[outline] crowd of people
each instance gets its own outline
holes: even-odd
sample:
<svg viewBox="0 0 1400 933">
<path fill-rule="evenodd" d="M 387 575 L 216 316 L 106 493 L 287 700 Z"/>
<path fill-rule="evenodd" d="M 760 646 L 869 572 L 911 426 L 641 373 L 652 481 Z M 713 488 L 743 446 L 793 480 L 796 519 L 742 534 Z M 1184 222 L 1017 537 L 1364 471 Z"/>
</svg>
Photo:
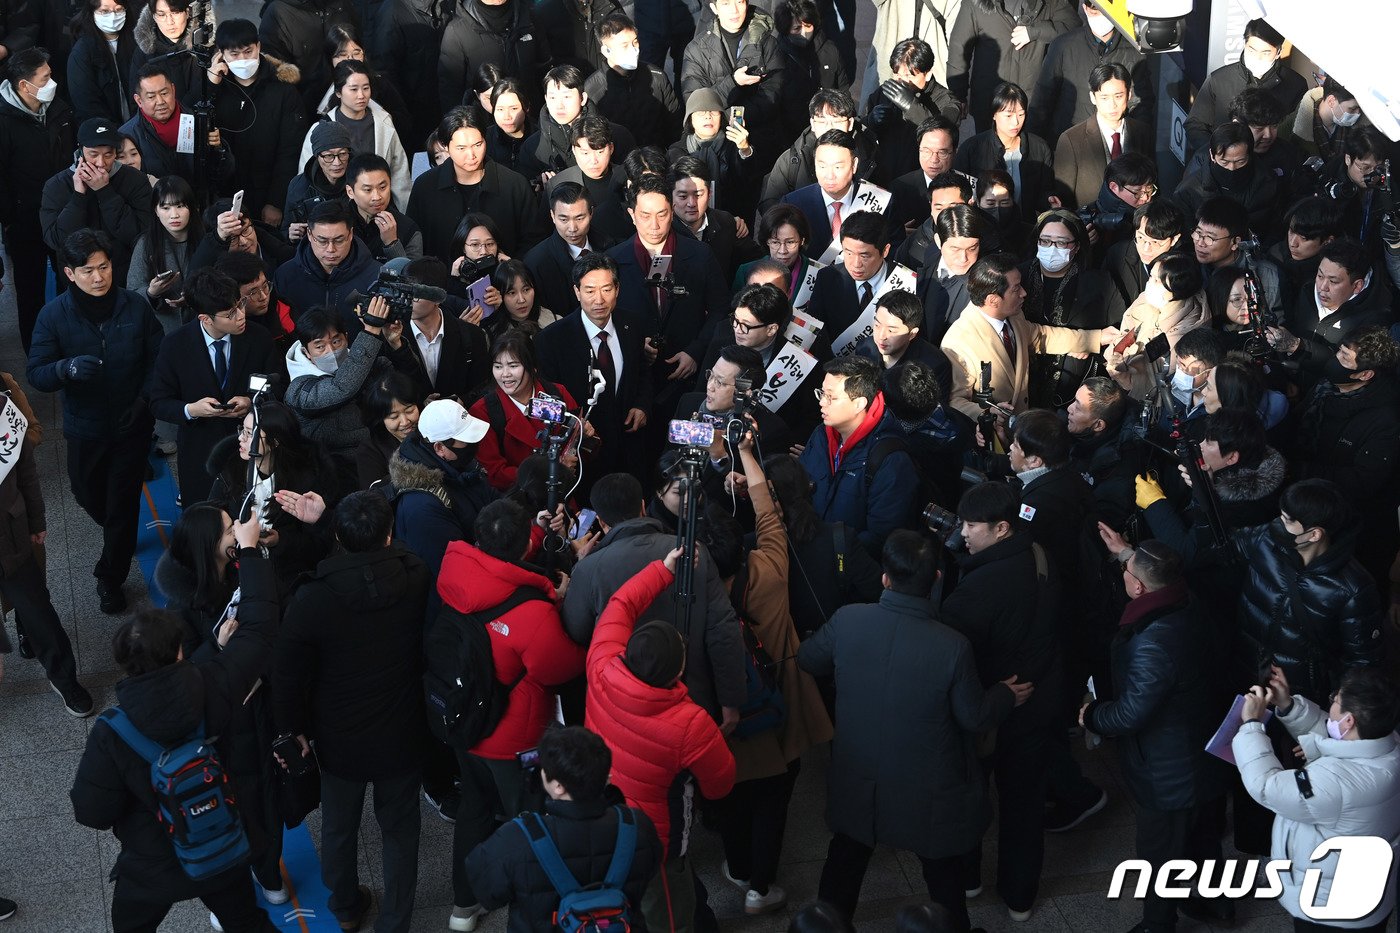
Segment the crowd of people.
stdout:
<svg viewBox="0 0 1400 933">
<path fill-rule="evenodd" d="M 1036 912 L 1047 833 L 1073 832 L 1109 801 L 1080 768 L 1070 742 L 1111 740 L 1137 813 L 1136 853 L 1151 864 L 1220 858 L 1221 846 L 1308 863 L 1316 842 L 1344 833 L 1400 841 L 1400 691 L 1392 679 L 1399 644 L 1400 232 L 1388 141 L 1335 79 L 1304 80 L 1267 21 L 1247 23 L 1240 61 L 1209 74 L 1190 108 L 1186 172 L 1174 191 L 1159 189 L 1155 92 L 1144 57 L 1092 3 L 976 0 L 945 22 L 935 3 L 881 4 L 868 69 L 856 75 L 853 11 L 824 0 L 714 0 L 703 8 L 610 0 L 393 0 L 366 10 L 348 0 L 269 0 L 258 21 L 210 17 L 192 0 L 72 2 L 0 2 L 0 217 L 27 370 L 0 395 L 0 593 L 15 610 L 18 655 L 39 661 L 69 715 L 97 714 L 44 581 L 45 512 L 33 451 L 44 433 L 25 392 L 59 395 L 70 492 L 103 533 L 93 592 L 115 623 L 116 703 L 92 730 L 70 792 L 77 822 L 117 835 L 113 929 L 154 931 L 174 903 L 199 897 L 217 930 L 273 930 L 263 906 L 291 897 L 280 867 L 283 830 L 319 807 L 321 873 L 341 929 L 408 930 L 416 897 L 421 810 L 453 823 L 450 931 L 508 907 L 510 929 L 716 930 L 689 846 L 702 819 L 722 840 L 721 874 L 753 916 L 785 910 L 782 846 L 795 783 L 810 750 L 829 747 L 826 820 L 832 835 L 816 898 L 793 915 L 791 930 L 849 930 L 876 845 L 911 851 L 921 864 L 930 902 L 901 911 L 899 930 L 969 930 L 967 903 L 991 885 L 1015 922 Z M 169 608 L 128 610 L 140 501 L 155 456 L 173 456 L 181 510 L 151 581 Z M 1144 899 L 1138 933 L 1171 933 L 1179 915 L 1229 923 L 1233 901 L 1164 897 L 1158 885 Z M 381 834 L 382 889 L 361 883 L 358 845 L 367 789 Z M 1234 767 L 1205 749 L 1222 719 L 1235 726 Z M 195 761 L 215 790 L 186 791 L 168 762 Z M 1388 893 L 1349 929 L 1383 930 L 1395 904 Z M 1299 930 L 1317 930 L 1290 882 L 1281 898 Z M 995 858 L 981 854 L 996 811 Z"/>
</svg>

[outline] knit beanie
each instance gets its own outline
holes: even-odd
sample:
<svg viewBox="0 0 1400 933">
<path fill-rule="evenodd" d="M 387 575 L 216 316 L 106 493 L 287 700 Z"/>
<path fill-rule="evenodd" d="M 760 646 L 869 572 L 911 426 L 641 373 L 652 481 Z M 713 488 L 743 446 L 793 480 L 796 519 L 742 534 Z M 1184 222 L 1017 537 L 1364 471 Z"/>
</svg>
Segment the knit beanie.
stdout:
<svg viewBox="0 0 1400 933">
<path fill-rule="evenodd" d="M 687 97 L 686 102 L 685 118 L 683 122 L 688 122 L 693 113 L 701 111 L 724 112 L 725 106 L 717 92 L 707 86 L 695 90 Z"/>
<path fill-rule="evenodd" d="M 673 685 L 683 670 L 685 658 L 685 647 L 680 634 L 673 625 L 665 621 L 655 620 L 639 626 L 628 640 L 624 657 L 625 666 L 639 679 L 652 687 L 667 688 Z"/>
<path fill-rule="evenodd" d="M 318 122 L 311 133 L 312 154 L 319 155 L 332 149 L 352 149 L 352 139 L 348 130 L 342 125 L 327 120 Z"/>
</svg>

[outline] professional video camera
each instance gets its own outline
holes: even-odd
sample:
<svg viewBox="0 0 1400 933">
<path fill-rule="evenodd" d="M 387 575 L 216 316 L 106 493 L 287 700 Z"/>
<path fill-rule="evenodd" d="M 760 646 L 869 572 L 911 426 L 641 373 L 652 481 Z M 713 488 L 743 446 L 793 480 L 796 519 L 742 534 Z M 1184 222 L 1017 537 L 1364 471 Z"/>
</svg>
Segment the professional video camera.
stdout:
<svg viewBox="0 0 1400 933">
<path fill-rule="evenodd" d="M 1347 201 L 1359 194 L 1362 188 L 1386 190 L 1393 195 L 1393 177 L 1389 158 L 1383 161 L 1363 177 L 1363 184 L 1359 186 L 1345 175 L 1338 179 L 1327 179 L 1324 175 L 1327 165 L 1319 156 L 1312 156 L 1303 163 L 1304 169 L 1311 173 L 1318 187 L 1318 193 L 1337 201 Z"/>
<path fill-rule="evenodd" d="M 406 277 L 403 271 L 410 261 L 406 258 L 402 257 L 388 261 L 381 269 L 377 278 L 371 285 L 367 293 L 352 292 L 349 297 L 353 306 L 376 297 L 382 297 L 389 305 L 389 316 L 383 319 L 364 313 L 363 320 L 373 326 L 383 326 L 395 320 L 407 325 L 411 317 L 413 302 L 418 298 L 439 304 L 446 299 L 446 292 L 442 289 L 418 283 Z"/>
<path fill-rule="evenodd" d="M 981 361 L 979 387 L 972 393 L 972 397 L 977 401 L 982 410 L 977 420 L 977 429 L 984 442 L 984 458 L 990 458 L 994 453 L 994 446 L 997 440 L 996 427 L 997 418 L 994 391 L 991 380 L 991 362 Z"/>
<path fill-rule="evenodd" d="M 708 463 L 710 446 L 714 438 L 714 425 L 704 421 L 671 420 L 667 434 L 670 442 L 682 448 L 681 454 L 669 470 L 669 476 L 679 482 L 682 506 L 677 525 L 677 546 L 683 548 L 683 554 L 676 567 L 675 594 L 677 613 L 676 622 L 681 631 L 688 631 L 696 595 L 695 590 L 694 568 L 699 518 L 700 478 L 702 468 Z"/>
<path fill-rule="evenodd" d="M 1086 226 L 1092 225 L 1103 233 L 1115 233 L 1130 224 L 1134 212 L 1104 212 L 1095 202 L 1079 207 L 1074 212 L 1075 216 Z"/>
</svg>

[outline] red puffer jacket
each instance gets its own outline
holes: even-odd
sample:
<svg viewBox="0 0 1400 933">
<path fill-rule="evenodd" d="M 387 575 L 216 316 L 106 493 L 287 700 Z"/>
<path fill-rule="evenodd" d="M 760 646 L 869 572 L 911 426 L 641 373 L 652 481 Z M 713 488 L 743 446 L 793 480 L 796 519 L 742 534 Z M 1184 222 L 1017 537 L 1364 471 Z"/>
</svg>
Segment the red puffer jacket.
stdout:
<svg viewBox="0 0 1400 933">
<path fill-rule="evenodd" d="M 502 603 L 521 587 L 534 587 L 546 593 L 552 601 L 532 600 L 521 604 L 488 625 L 497 679 L 505 685 L 520 680 L 511 692 L 506 712 L 495 730 L 470 751 L 488 759 L 509 760 L 515 753 L 535 746 L 556 711 L 554 687 L 577 677 L 583 669 L 584 651 L 566 636 L 555 604 L 553 587 L 546 578 L 520 566 L 491 557 L 472 545 L 457 540 L 447 546 L 438 581 L 438 591 L 444 603 L 463 613 L 474 613 Z"/>
<path fill-rule="evenodd" d="M 683 856 L 687 851 L 695 783 L 706 799 L 718 799 L 728 794 L 733 786 L 736 769 L 734 758 L 714 720 L 690 699 L 683 683 L 661 689 L 642 682 L 625 666 L 623 655 L 637 618 L 674 578 L 661 561 L 655 561 L 640 571 L 611 597 L 595 628 L 588 652 L 586 726 L 603 737 L 613 754 L 612 782 L 623 792 L 629 804 L 641 808 L 654 823 L 668 859 Z"/>
</svg>

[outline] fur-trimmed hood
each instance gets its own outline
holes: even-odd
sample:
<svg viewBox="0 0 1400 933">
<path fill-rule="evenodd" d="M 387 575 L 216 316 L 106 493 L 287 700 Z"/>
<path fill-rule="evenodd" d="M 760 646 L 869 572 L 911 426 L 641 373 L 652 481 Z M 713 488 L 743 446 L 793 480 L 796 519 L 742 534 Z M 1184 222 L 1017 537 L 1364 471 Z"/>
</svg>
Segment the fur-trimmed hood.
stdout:
<svg viewBox="0 0 1400 933">
<path fill-rule="evenodd" d="M 1294 136 L 1305 139 L 1312 139 L 1313 119 L 1319 102 L 1323 99 L 1322 88 L 1318 86 L 1309 90 L 1304 94 L 1295 111 L 1292 126 L 1292 132 Z"/>
<path fill-rule="evenodd" d="M 273 66 L 276 79 L 283 83 L 295 85 L 299 83 L 301 78 L 300 70 L 296 65 L 267 54 L 263 54 L 262 58 L 264 62 Z"/>
<path fill-rule="evenodd" d="M 445 475 L 442 469 L 402 457 L 402 448 L 393 452 L 388 465 L 390 482 L 395 492 L 418 491 L 430 493 L 450 509 L 451 506 L 449 496 L 444 486 Z"/>
<path fill-rule="evenodd" d="M 1221 502 L 1250 502 L 1265 499 L 1274 495 L 1280 490 L 1284 482 L 1286 471 L 1286 462 L 1281 454 L 1272 448 L 1268 448 L 1260 465 L 1254 468 L 1236 467 L 1219 473 L 1214 479 L 1214 488 Z"/>
<path fill-rule="evenodd" d="M 770 36 L 776 38 L 778 34 L 775 21 L 771 15 L 756 7 L 750 5 L 750 16 L 744 31 L 744 45 L 759 45 L 765 37 Z M 712 18 L 710 23 L 709 32 L 716 36 L 720 35 L 721 29 L 717 18 Z"/>
<path fill-rule="evenodd" d="M 193 30 L 189 22 L 181 38 L 172 43 L 163 36 L 154 22 L 150 7 L 143 6 L 133 33 L 133 37 L 139 49 L 149 57 L 167 52 L 163 45 L 171 45 L 171 50 L 192 48 Z"/>
</svg>

